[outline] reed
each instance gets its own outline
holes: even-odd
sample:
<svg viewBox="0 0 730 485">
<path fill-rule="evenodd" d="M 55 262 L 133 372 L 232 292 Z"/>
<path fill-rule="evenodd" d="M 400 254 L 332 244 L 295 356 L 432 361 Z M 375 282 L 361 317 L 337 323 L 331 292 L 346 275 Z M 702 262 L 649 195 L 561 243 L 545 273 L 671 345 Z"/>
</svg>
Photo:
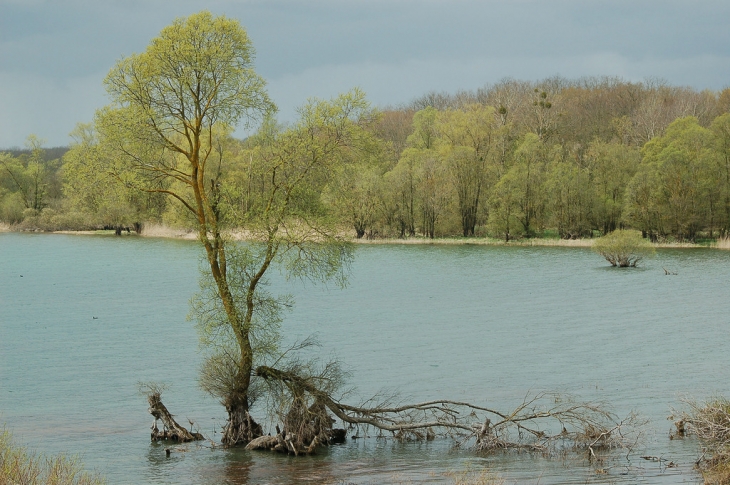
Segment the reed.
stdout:
<svg viewBox="0 0 730 485">
<path fill-rule="evenodd" d="M 730 236 L 726 236 L 724 237 L 718 238 L 712 246 L 718 249 L 729 250 L 730 250 Z"/>
<path fill-rule="evenodd" d="M 14 443 L 11 434 L 6 430 L 1 430 L 0 435 L 0 484 L 49 485 L 61 484 L 66 485 L 98 485 L 106 483 L 101 477 L 84 471 L 82 466 L 77 458 L 63 455 L 47 456 L 30 451 Z"/>
</svg>

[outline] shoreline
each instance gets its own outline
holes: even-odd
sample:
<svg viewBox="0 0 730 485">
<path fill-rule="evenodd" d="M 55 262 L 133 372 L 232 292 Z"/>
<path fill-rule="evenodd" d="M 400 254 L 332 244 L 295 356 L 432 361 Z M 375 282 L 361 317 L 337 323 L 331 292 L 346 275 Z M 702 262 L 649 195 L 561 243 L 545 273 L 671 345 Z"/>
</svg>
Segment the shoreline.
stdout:
<svg viewBox="0 0 730 485">
<path fill-rule="evenodd" d="M 488 237 L 460 238 L 437 238 L 433 239 L 418 237 L 407 238 L 359 239 L 352 237 L 350 243 L 365 245 L 436 245 L 440 246 L 459 245 L 468 245 L 514 247 L 567 247 L 590 248 L 597 239 L 577 239 L 537 238 L 506 241 Z M 137 237 L 185 240 L 197 240 L 197 233 L 191 230 L 173 228 L 156 224 L 143 227 L 141 234 L 128 234 Z M 19 232 L 76 235 L 114 235 L 114 230 L 98 230 L 76 231 L 69 230 L 53 231 L 16 231 L 8 224 L 0 223 L 0 233 Z M 709 245 L 704 245 L 693 243 L 668 242 L 662 243 L 651 243 L 656 248 L 708 248 L 726 250 L 730 250 L 730 239 L 724 239 Z M 236 230 L 228 234 L 234 241 L 248 241 L 253 240 L 246 231 Z M 122 236 L 128 235 L 124 232 Z"/>
</svg>

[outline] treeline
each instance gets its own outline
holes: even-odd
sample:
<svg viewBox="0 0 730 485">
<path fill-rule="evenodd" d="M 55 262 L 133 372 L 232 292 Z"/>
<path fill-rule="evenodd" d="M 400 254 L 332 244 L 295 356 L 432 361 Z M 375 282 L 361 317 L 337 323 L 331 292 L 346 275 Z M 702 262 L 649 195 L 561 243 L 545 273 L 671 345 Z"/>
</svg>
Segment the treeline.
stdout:
<svg viewBox="0 0 730 485">
<path fill-rule="evenodd" d="M 649 238 L 693 241 L 700 237 L 726 237 L 730 228 L 730 88 L 717 93 L 670 86 L 657 81 L 634 83 L 612 78 L 569 79 L 553 78 L 537 82 L 507 80 L 470 92 L 428 94 L 404 106 L 373 111 L 358 149 L 347 152 L 329 175 L 325 191 L 315 194 L 319 205 L 358 237 L 406 237 L 491 236 L 507 240 L 553 234 L 563 238 L 589 237 L 623 227 L 639 229 Z M 182 227 L 191 225 L 180 205 L 165 197 L 166 186 L 151 189 L 115 163 L 114 150 L 121 149 L 108 136 L 100 137 L 99 123 L 114 123 L 101 115 L 91 124 L 77 127 L 70 150 L 59 160 L 44 160 L 37 138 L 29 139 L 29 153 L 0 155 L 0 219 L 23 228 L 72 229 L 95 227 L 138 227 L 149 220 Z M 241 214 L 256 210 L 257 194 L 264 192 L 267 182 L 257 175 L 257 164 L 270 140 L 285 129 L 268 119 L 257 134 L 246 140 L 234 140 L 224 126 L 210 145 L 209 164 L 216 164 L 221 206 Z M 175 153 L 149 154 L 168 158 L 168 166 L 175 166 Z M 135 190 L 143 184 L 148 191 Z"/>
</svg>

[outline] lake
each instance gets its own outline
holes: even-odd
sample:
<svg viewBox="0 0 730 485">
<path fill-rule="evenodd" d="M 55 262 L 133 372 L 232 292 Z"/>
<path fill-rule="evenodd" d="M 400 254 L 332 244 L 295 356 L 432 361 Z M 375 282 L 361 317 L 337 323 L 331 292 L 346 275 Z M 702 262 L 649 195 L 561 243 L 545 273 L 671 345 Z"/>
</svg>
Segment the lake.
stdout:
<svg viewBox="0 0 730 485">
<path fill-rule="evenodd" d="M 559 391 L 586 400 L 607 402 L 619 416 L 635 410 L 648 420 L 643 444 L 627 457 L 618 456 L 606 465 L 608 473 L 599 475 L 584 459 L 570 455 L 554 458 L 513 454 L 485 456 L 452 449 L 448 440 L 405 444 L 370 437 L 335 446 L 316 456 L 302 458 L 211 448 L 208 444 L 176 447 L 167 459 L 162 445 L 150 444 L 146 399 L 136 391 L 139 380 L 168 383 L 163 401 L 182 424 L 192 419 L 203 433 L 218 441 L 225 418 L 224 408 L 197 387 L 198 341 L 192 322 L 186 320 L 189 300 L 198 288 L 200 250 L 195 242 L 147 238 L 0 233 L 0 419 L 19 441 L 43 453 L 77 453 L 88 467 L 105 475 L 110 483 L 162 484 L 327 483 L 450 483 L 452 472 L 490 470 L 512 483 L 699 483 L 692 466 L 700 454 L 694 439 L 669 440 L 671 408 L 681 407 L 682 397 L 704 398 L 729 393 L 730 252 L 708 249 L 664 249 L 638 269 L 616 269 L 585 248 L 400 245 L 364 245 L 357 248 L 349 285 L 345 290 L 286 281 L 275 272 L 271 289 L 294 295 L 296 303 L 281 327 L 291 342 L 316 333 L 324 357 L 336 356 L 350 372 L 355 403 L 380 391 L 397 391 L 406 401 L 444 398 L 469 401 L 505 411 L 516 407 L 528 392 Z M 680 466 L 673 468 L 639 458 L 643 455 L 659 456 Z"/>
</svg>

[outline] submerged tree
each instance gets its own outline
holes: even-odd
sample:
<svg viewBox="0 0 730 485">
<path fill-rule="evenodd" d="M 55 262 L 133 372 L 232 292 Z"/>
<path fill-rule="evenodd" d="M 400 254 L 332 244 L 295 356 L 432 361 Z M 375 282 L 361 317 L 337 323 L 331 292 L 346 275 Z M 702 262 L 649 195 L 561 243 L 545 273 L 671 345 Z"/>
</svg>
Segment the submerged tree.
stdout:
<svg viewBox="0 0 730 485">
<path fill-rule="evenodd" d="M 121 60 L 105 80 L 117 104 L 98 113 L 97 123 L 105 144 L 125 165 L 119 169 L 135 171 L 134 186 L 149 192 L 164 193 L 178 200 L 197 224 L 198 237 L 205 250 L 206 267 L 202 293 L 192 306 L 210 353 L 202 372 L 201 385 L 224 403 L 229 418 L 221 441 L 226 445 L 245 444 L 263 432 L 248 412 L 256 396 L 253 367 L 276 349 L 279 314 L 286 301 L 265 293 L 266 274 L 275 263 L 292 276 L 322 281 L 338 276 L 351 257 L 351 249 L 330 230 L 331 221 L 320 196 L 336 165 L 351 157 L 355 146 L 366 138 L 361 127 L 374 119 L 361 92 L 356 91 L 331 102 L 312 101 L 301 110 L 301 121 L 282 133 L 270 122 L 245 144 L 245 153 L 235 156 L 227 141 L 230 127 L 240 120 L 268 114 L 274 109 L 264 90 L 264 82 L 251 69 L 253 51 L 245 32 L 236 21 L 204 12 L 176 21 L 152 41 L 146 52 Z M 233 247 L 226 241 L 225 228 L 241 228 L 261 244 Z M 244 196 L 235 165 L 244 159 L 250 182 Z"/>
<path fill-rule="evenodd" d="M 655 251 L 654 248 L 648 240 L 644 239 L 639 231 L 631 230 L 623 230 L 619 229 L 611 233 L 596 240 L 592 247 L 593 251 L 597 252 L 607 260 L 612 266 L 625 267 L 636 267 L 644 257 L 653 255 Z"/>
<path fill-rule="evenodd" d="M 252 347 L 244 316 L 236 305 L 228 279 L 226 251 L 219 205 L 219 172 L 214 150 L 221 127 L 232 126 L 241 120 L 264 115 L 274 109 L 264 90 L 264 81 L 252 70 L 253 48 L 247 35 L 237 21 L 223 17 L 213 17 L 208 11 L 177 19 L 154 39 L 143 53 L 130 56 L 119 61 L 104 81 L 115 103 L 99 114 L 97 124 L 108 144 L 116 149 L 114 155 L 140 174 L 142 181 L 137 185 L 143 190 L 168 194 L 182 203 L 193 216 L 197 224 L 198 237 L 205 250 L 207 264 L 240 353 L 238 392 L 227 405 L 230 423 L 223 441 L 229 445 L 254 437 L 256 428 L 250 424 L 248 395 L 252 362 Z M 173 183 L 161 186 L 157 184 L 161 179 Z"/>
</svg>

